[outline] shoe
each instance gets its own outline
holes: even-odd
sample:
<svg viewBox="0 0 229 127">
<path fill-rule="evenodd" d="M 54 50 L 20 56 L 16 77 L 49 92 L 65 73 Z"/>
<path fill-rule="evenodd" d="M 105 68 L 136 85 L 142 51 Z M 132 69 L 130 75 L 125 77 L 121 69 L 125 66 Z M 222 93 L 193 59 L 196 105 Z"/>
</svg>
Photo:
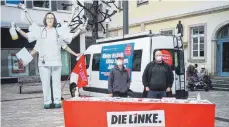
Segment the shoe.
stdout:
<svg viewBox="0 0 229 127">
<path fill-rule="evenodd" d="M 55 106 L 53 107 L 57 108 L 61 108 L 61 104 L 55 104 Z"/>
<path fill-rule="evenodd" d="M 49 104 L 44 104 L 44 109 L 50 109 L 51 107 L 51 105 Z"/>
</svg>

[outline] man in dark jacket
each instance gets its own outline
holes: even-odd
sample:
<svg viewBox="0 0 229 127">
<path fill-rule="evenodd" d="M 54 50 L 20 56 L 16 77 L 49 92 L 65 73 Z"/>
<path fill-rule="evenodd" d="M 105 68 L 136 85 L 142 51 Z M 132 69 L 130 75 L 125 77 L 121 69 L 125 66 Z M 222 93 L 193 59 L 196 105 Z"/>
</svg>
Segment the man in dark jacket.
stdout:
<svg viewBox="0 0 229 127">
<path fill-rule="evenodd" d="M 198 65 L 197 64 L 193 65 L 190 64 L 187 68 L 187 72 L 188 86 L 190 90 L 194 90 L 195 86 L 195 82 L 196 84 L 198 82 L 197 69 Z"/>
<path fill-rule="evenodd" d="M 166 97 L 166 92 L 170 92 L 174 80 L 174 76 L 171 67 L 162 60 L 162 52 L 160 51 L 156 51 L 155 56 L 155 61 L 150 62 L 146 67 L 143 74 L 142 79 L 145 90 L 146 91 L 148 91 L 147 97 L 150 98 L 159 98 Z"/>
<path fill-rule="evenodd" d="M 194 66 L 190 64 L 187 68 L 187 72 L 189 76 L 189 74 L 192 75 L 195 73 L 198 66 L 198 64 L 195 64 Z"/>
<path fill-rule="evenodd" d="M 130 77 L 127 70 L 125 69 L 124 64 L 124 59 L 122 57 L 118 57 L 116 61 L 116 65 L 117 64 L 112 70 L 111 68 L 110 74 L 108 80 L 108 92 L 111 97 L 113 96 L 114 97 L 127 97 L 127 93 L 130 87 Z"/>
</svg>

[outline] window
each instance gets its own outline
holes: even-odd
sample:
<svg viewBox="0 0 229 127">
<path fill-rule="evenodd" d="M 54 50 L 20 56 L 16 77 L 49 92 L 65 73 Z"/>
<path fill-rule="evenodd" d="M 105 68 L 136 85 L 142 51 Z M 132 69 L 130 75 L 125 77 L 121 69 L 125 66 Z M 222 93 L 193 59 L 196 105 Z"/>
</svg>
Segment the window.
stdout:
<svg viewBox="0 0 229 127">
<path fill-rule="evenodd" d="M 142 4 L 146 4 L 150 1 L 146 0 L 137 0 L 137 6 L 144 5 Z"/>
<path fill-rule="evenodd" d="M 220 30 L 217 35 L 217 39 L 228 38 L 229 36 L 229 25 L 227 25 L 222 28 Z"/>
<path fill-rule="evenodd" d="M 61 10 L 67 11 L 71 11 L 72 9 L 72 4 L 71 6 L 72 2 L 72 1 L 67 0 L 63 1 L 64 0 L 60 1 L 57 1 L 57 7 L 58 11 Z"/>
<path fill-rule="evenodd" d="M 51 4 L 50 0 L 44 0 L 36 1 L 38 0 L 33 0 L 33 7 L 35 8 L 39 8 L 46 9 L 50 10 L 51 6 Z"/>
<path fill-rule="evenodd" d="M 179 57 L 177 54 L 174 54 L 175 50 L 174 52 L 174 49 L 155 49 L 153 53 L 153 60 L 155 60 L 155 56 L 154 58 L 156 51 L 158 51 L 158 50 L 162 52 L 163 55 L 162 56 L 163 61 L 169 65 L 171 66 L 172 70 L 174 70 L 176 65 L 178 65 Z"/>
<path fill-rule="evenodd" d="M 90 61 L 91 55 L 90 54 L 86 54 L 85 57 L 86 65 L 86 69 L 88 69 L 90 65 Z"/>
<path fill-rule="evenodd" d="M 174 67 L 178 67 L 178 52 L 176 52 L 178 51 L 174 52 Z"/>
<path fill-rule="evenodd" d="M 92 71 L 99 71 L 100 69 L 100 58 L 101 54 L 99 52 L 98 54 L 94 54 L 93 56 L 92 65 Z"/>
<path fill-rule="evenodd" d="M 17 60 L 16 53 L 17 53 L 22 49 L 20 48 L 2 48 L 1 51 L 1 77 L 12 77 L 27 76 L 31 76 L 38 75 L 38 65 L 37 67 L 38 62 L 37 61 L 38 55 L 35 55 L 33 60 L 26 66 L 25 67 L 19 63 L 18 58 Z M 28 49 L 29 51 L 30 53 L 30 49 Z"/>
<path fill-rule="evenodd" d="M 142 54 L 142 50 L 134 50 L 133 56 L 133 60 L 132 65 L 133 63 L 132 67 L 132 71 L 141 71 L 141 62 Z"/>
<path fill-rule="evenodd" d="M 69 75 L 70 71 L 70 54 L 67 54 L 69 53 L 65 50 L 61 50 L 61 54 L 62 68 L 61 75 Z"/>
<path fill-rule="evenodd" d="M 177 73 L 178 71 L 178 75 L 181 75 L 185 73 L 185 69 L 184 65 L 185 67 L 184 62 L 184 52 L 181 50 L 174 50 L 174 60 L 173 58 L 174 62 L 173 61 L 174 65 L 174 71 L 175 69 Z"/>
<path fill-rule="evenodd" d="M 204 47 L 205 37 L 205 33 L 204 35 L 205 31 L 204 26 L 199 26 L 197 27 L 192 27 L 191 30 L 191 52 L 192 58 L 203 58 L 204 56 Z"/>
<path fill-rule="evenodd" d="M 174 35 L 173 30 L 164 30 L 160 31 L 161 34 L 164 35 Z"/>
<path fill-rule="evenodd" d="M 24 0 L 5 0 L 5 4 L 8 6 L 18 6 L 19 3 L 24 3 Z"/>
</svg>

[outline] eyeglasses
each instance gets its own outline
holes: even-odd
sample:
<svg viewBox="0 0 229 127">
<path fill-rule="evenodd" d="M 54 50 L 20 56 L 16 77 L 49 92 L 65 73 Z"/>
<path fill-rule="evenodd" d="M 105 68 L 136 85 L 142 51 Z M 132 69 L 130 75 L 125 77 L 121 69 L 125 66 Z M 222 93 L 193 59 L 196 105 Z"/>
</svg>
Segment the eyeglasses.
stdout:
<svg viewBox="0 0 229 127">
<path fill-rule="evenodd" d="M 46 20 L 53 20 L 55 18 L 46 18 Z"/>
</svg>

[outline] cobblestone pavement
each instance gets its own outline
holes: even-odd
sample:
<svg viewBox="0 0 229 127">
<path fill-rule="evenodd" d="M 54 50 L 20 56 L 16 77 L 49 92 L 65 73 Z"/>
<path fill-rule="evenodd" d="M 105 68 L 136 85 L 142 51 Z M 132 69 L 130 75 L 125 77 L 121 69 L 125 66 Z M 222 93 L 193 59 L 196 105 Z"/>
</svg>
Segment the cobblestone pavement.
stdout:
<svg viewBox="0 0 229 127">
<path fill-rule="evenodd" d="M 64 118 L 62 109 L 44 109 L 42 104 L 43 100 L 42 91 L 41 85 L 35 86 L 29 86 L 23 87 L 23 94 L 19 94 L 19 87 L 15 84 L 5 84 L 1 86 L 1 126 L 4 127 L 64 127 Z M 229 99 L 228 101 L 229 95 L 229 91 L 211 91 L 209 92 L 199 91 L 196 92 L 190 92 L 190 97 L 196 97 L 197 93 L 200 92 L 202 99 L 206 99 L 216 104 L 216 118 L 215 122 L 216 127 L 229 127 Z M 63 93 L 63 97 L 66 99 L 70 98 L 68 87 L 68 82 L 64 88 Z M 63 85 L 66 82 L 62 82 Z"/>
<path fill-rule="evenodd" d="M 51 109 L 45 110 L 43 107 L 43 100 L 42 89 L 41 85 L 33 86 L 27 86 L 23 87 L 22 92 L 24 93 L 20 94 L 19 93 L 19 88 L 17 84 L 13 84 L 5 85 L 5 84 L 1 86 L 1 105 L 2 103 L 1 110 L 1 126 L 4 127 L 64 127 L 64 121 L 63 110 L 61 109 Z M 70 98 L 68 87 L 68 83 L 64 86 L 63 93 L 63 97 L 66 99 Z M 64 83 L 66 82 L 62 82 L 62 86 Z"/>
<path fill-rule="evenodd" d="M 201 97 L 201 99 L 205 99 L 208 100 L 216 105 L 216 112 L 215 116 L 216 118 L 215 123 L 215 127 L 229 127 L 229 98 L 228 100 L 229 96 L 229 92 L 227 91 L 211 91 L 207 92 L 203 91 L 196 91 L 194 92 L 189 92 L 189 97 L 196 97 L 198 92 L 200 93 Z"/>
</svg>

